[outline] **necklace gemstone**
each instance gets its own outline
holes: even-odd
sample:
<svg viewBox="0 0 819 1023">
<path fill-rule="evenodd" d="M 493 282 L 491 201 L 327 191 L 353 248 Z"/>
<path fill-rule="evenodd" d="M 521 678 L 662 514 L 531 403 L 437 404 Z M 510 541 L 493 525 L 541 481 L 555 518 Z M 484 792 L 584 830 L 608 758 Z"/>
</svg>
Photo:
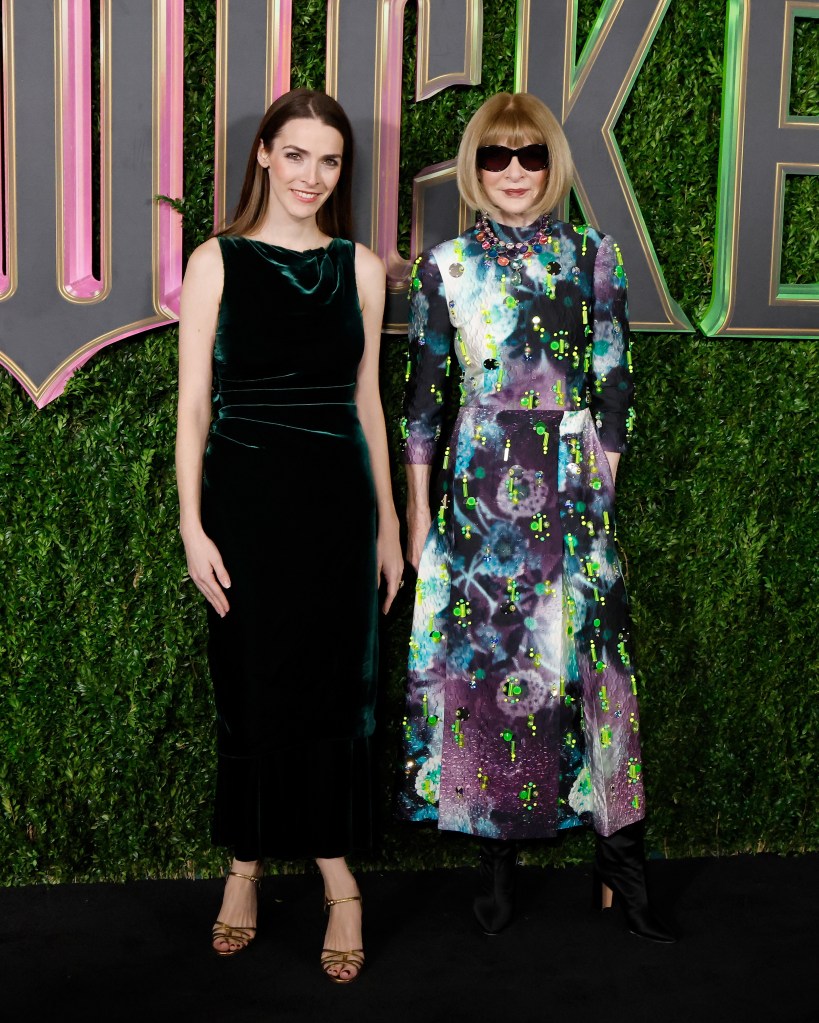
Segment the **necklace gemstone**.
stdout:
<svg viewBox="0 0 819 1023">
<path fill-rule="evenodd" d="M 481 211 L 476 223 L 478 229 L 476 237 L 484 251 L 484 260 L 487 265 L 494 261 L 503 268 L 509 267 L 511 271 L 509 283 L 516 287 L 521 281 L 521 271 L 526 260 L 543 252 L 551 229 L 551 217 L 547 214 L 541 217 L 535 230 L 533 238 L 527 241 L 502 241 L 495 232 L 486 213 Z"/>
</svg>

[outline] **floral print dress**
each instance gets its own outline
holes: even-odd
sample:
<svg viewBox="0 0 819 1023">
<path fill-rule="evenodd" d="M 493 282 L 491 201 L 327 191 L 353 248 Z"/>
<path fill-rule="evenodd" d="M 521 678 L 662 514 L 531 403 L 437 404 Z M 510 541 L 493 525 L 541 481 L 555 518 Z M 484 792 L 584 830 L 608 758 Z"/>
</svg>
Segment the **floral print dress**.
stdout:
<svg viewBox="0 0 819 1023">
<path fill-rule="evenodd" d="M 632 382 L 625 274 L 617 244 L 594 229 L 556 222 L 542 244 L 529 244 L 536 228 L 518 230 L 491 223 L 502 244 L 494 249 L 479 226 L 434 248 L 417 261 L 412 277 L 405 423 L 405 462 L 431 465 L 443 445 L 442 496 L 420 561 L 410 648 L 407 712 L 404 722 L 405 774 L 398 815 L 411 820 L 437 819 L 439 828 L 499 839 L 537 838 L 583 823 L 605 836 L 644 816 L 636 690 L 626 593 L 615 542 L 614 487 L 606 452 L 623 452 L 631 423 Z M 450 437 L 441 437 L 446 379 L 453 370 L 453 350 L 461 369 L 461 407 Z M 519 271 L 506 255 L 528 249 Z"/>
</svg>

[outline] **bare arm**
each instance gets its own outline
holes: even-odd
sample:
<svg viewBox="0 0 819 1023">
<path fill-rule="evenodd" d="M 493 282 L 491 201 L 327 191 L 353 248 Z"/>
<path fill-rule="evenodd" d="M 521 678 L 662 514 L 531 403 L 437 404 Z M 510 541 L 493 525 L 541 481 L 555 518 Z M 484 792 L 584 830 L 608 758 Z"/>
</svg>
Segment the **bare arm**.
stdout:
<svg viewBox="0 0 819 1023">
<path fill-rule="evenodd" d="M 179 333 L 179 389 L 176 446 L 176 471 L 180 510 L 180 531 L 185 548 L 189 574 L 197 586 L 222 617 L 230 608 L 221 587 L 229 587 L 230 580 L 217 549 L 202 528 L 200 505 L 203 457 L 211 417 L 212 357 L 217 318 L 223 283 L 223 268 L 217 240 L 211 239 L 195 250 L 189 261 L 182 288 Z"/>
<path fill-rule="evenodd" d="M 380 341 L 385 297 L 385 269 L 380 259 L 363 245 L 356 245 L 356 276 L 365 334 L 365 349 L 357 374 L 356 401 L 359 417 L 368 447 L 375 488 L 378 516 L 377 558 L 379 579 L 383 574 L 387 588 L 383 609 L 384 613 L 388 611 L 400 585 L 404 564 L 400 545 L 398 520 L 393 500 L 384 416 L 380 396 L 378 374 Z"/>
</svg>

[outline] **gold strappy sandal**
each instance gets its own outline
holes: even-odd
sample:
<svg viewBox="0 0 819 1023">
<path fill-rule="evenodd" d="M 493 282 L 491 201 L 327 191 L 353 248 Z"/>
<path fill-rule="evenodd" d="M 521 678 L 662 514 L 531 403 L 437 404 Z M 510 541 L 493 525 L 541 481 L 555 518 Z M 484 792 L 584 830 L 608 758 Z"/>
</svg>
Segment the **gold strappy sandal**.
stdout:
<svg viewBox="0 0 819 1023">
<path fill-rule="evenodd" d="M 234 927 L 221 921 L 217 920 L 212 931 L 212 945 L 214 952 L 221 956 L 230 956 L 245 949 L 255 937 L 256 927 Z M 227 876 L 235 876 L 246 879 L 254 883 L 259 890 L 260 886 L 261 876 L 251 875 L 230 870 Z M 236 947 L 223 950 L 216 949 L 214 943 L 219 939 L 236 945 Z"/>
<path fill-rule="evenodd" d="M 360 974 L 364 964 L 364 948 L 343 951 L 324 948 L 321 954 L 321 965 L 324 972 L 332 982 L 342 984 L 352 983 Z M 324 909 L 327 914 L 333 906 L 341 903 L 357 901 L 363 905 L 363 901 L 361 895 L 339 899 L 328 899 L 325 894 L 324 903 Z M 344 978 L 340 974 L 344 969 L 355 968 L 357 972 L 352 976 Z M 339 975 L 331 974 L 330 968 L 339 968 Z"/>
</svg>

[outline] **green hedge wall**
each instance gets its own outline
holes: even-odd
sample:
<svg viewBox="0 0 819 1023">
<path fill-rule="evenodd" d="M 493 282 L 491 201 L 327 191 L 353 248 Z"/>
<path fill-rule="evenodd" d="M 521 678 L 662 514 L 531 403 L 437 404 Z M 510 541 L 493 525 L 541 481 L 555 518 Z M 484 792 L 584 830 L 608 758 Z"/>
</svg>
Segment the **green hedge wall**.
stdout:
<svg viewBox="0 0 819 1023">
<path fill-rule="evenodd" d="M 188 579 L 177 533 L 173 465 L 176 331 L 165 329 L 109 347 L 74 376 L 62 397 L 39 412 L 8 374 L 0 374 L 0 573 L 0 881 L 7 883 L 210 875 L 221 868 L 226 853 L 210 847 L 208 833 L 214 767 L 212 709 L 204 650 L 205 609 Z M 620 477 L 620 528 L 634 610 L 641 680 L 652 850 L 662 855 L 680 856 L 766 850 L 787 853 L 819 849 L 815 773 L 819 527 L 817 488 L 819 349 L 813 341 L 727 340 L 668 334 L 636 336 L 639 412 L 636 438 Z M 700 316 L 710 300 L 725 5 L 721 0 L 674 0 L 616 131 L 670 288 L 690 316 Z M 402 239 L 407 244 L 411 176 L 422 166 L 454 155 L 461 128 L 485 96 L 513 82 L 515 0 L 486 3 L 483 85 L 453 89 L 418 107 L 407 98 L 404 115 Z M 361 867 L 420 868 L 469 860 L 468 840 L 391 822 L 408 609 L 385 630 L 379 740 L 381 841 L 377 855 Z M 211 0 L 187 0 L 185 250 L 204 240 L 210 228 L 214 17 Z M 819 260 L 816 236 L 817 178 L 804 178 L 787 189 L 787 279 L 816 282 Z M 322 87 L 325 7 L 323 0 L 295 0 L 294 83 Z M 798 23 L 794 109 L 819 115 L 819 37 L 816 20 Z M 384 338 L 383 381 L 387 414 L 396 420 L 404 355 L 401 339 Z M 589 856 L 588 834 L 529 851 L 529 862 L 568 862 Z M 580 0 L 581 44 L 599 4 Z M 413 53 L 414 3 L 407 4 L 407 54 Z M 407 93 L 415 69 L 407 56 Z"/>
</svg>

